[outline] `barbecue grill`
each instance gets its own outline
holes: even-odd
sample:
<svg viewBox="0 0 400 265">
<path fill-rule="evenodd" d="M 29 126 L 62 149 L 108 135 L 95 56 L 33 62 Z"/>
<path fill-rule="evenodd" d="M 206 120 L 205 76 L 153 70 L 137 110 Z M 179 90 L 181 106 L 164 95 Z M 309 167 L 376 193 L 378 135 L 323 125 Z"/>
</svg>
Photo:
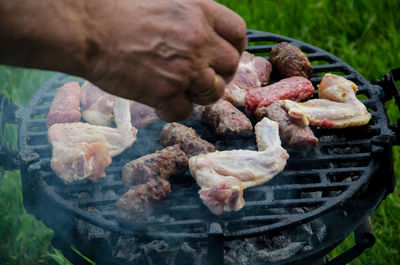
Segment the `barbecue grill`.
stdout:
<svg viewBox="0 0 400 265">
<path fill-rule="evenodd" d="M 394 96 L 399 107 L 400 97 L 394 81 L 400 77 L 400 70 L 392 71 L 374 86 L 348 65 L 336 57 L 314 46 L 286 37 L 265 32 L 249 30 L 247 51 L 260 56 L 266 56 L 277 42 L 287 41 L 305 52 L 311 62 L 318 61 L 318 65 L 313 65 L 312 83 L 316 87 L 325 72 L 340 74 L 357 84 L 362 100 L 373 117 L 367 126 L 339 129 L 311 128 L 319 140 L 319 146 L 308 152 L 289 151 L 290 156 L 285 170 L 264 185 L 245 190 L 246 205 L 242 210 L 216 217 L 204 206 L 197 193 L 199 189 L 188 172 L 171 180 L 172 192 L 158 205 L 154 206 L 152 213 L 140 222 L 134 224 L 121 221 L 116 218 L 115 201 L 126 191 L 121 181 L 121 169 L 128 161 L 162 148 L 159 143 L 159 134 L 165 122 L 157 121 L 138 132 L 138 138 L 132 147 L 113 159 L 112 163 L 106 170 L 106 177 L 95 182 L 83 181 L 66 184 L 50 168 L 51 146 L 47 139 L 46 117 L 56 90 L 69 80 L 82 80 L 62 74 L 56 74 L 43 85 L 24 108 L 16 106 L 10 99 L 0 96 L 0 140 L 6 123 L 18 123 L 18 151 L 0 141 L 0 163 L 7 169 L 17 168 L 21 170 L 24 204 L 27 210 L 55 231 L 53 243 L 75 264 L 86 263 L 69 246 L 73 246 L 99 264 L 257 264 L 345 264 L 361 254 L 363 250 L 373 245 L 375 240 L 368 218 L 386 196 L 394 191 L 395 181 L 392 158 L 392 146 L 399 143 L 398 128 L 389 126 L 383 103 Z M 200 124 L 193 117 L 183 123 L 196 129 L 202 137 L 214 143 L 218 150 L 239 148 L 256 150 L 255 137 L 217 137 L 207 125 Z M 329 262 L 325 256 L 353 231 L 355 236 L 355 246 Z M 272 81 L 278 81 L 278 75 L 272 74 Z"/>
</svg>

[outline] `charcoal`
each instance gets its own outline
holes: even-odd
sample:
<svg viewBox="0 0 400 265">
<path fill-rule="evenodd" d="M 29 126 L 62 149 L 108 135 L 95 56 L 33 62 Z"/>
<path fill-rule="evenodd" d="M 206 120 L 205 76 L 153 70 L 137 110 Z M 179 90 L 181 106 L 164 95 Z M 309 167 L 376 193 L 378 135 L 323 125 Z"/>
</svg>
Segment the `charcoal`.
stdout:
<svg viewBox="0 0 400 265">
<path fill-rule="evenodd" d="M 257 251 L 255 258 L 256 262 L 275 262 L 292 257 L 294 255 L 300 251 L 306 244 L 305 240 L 304 242 L 292 242 L 291 244 L 284 248 L 276 250 L 270 251 L 266 249 L 261 250 Z"/>
</svg>

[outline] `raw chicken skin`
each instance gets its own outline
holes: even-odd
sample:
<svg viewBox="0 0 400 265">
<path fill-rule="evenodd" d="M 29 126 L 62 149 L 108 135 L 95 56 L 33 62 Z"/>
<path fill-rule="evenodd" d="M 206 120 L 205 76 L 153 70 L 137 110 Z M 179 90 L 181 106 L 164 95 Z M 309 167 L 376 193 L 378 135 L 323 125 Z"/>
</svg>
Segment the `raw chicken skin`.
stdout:
<svg viewBox="0 0 400 265">
<path fill-rule="evenodd" d="M 114 111 L 117 128 L 113 128 L 104 126 L 98 126 L 80 122 L 72 123 L 55 124 L 50 127 L 48 131 L 48 138 L 53 147 L 52 153 L 51 166 L 58 176 L 69 182 L 88 178 L 94 180 L 102 176 L 105 176 L 104 169 L 111 164 L 111 158 L 121 153 L 127 148 L 131 146 L 136 139 L 137 130 L 130 124 L 129 101 L 122 99 L 117 99 L 114 107 Z"/>
<path fill-rule="evenodd" d="M 286 162 L 289 157 L 288 153 L 281 146 L 281 142 L 279 136 L 279 125 L 265 117 L 263 120 L 256 124 L 255 129 L 257 140 L 257 144 L 259 151 L 241 150 L 224 151 L 198 155 L 189 159 L 189 168 L 191 173 L 201 188 L 199 192 L 201 198 L 210 211 L 217 215 L 221 215 L 225 212 L 241 210 L 245 203 L 243 196 L 243 190 L 247 188 L 263 184 L 284 169 Z"/>
<path fill-rule="evenodd" d="M 110 126 L 114 118 L 113 111 L 115 99 L 115 96 L 107 93 L 97 87 L 91 83 L 86 80 L 82 86 L 82 116 L 85 120 L 91 124 L 96 125 Z"/>
<path fill-rule="evenodd" d="M 117 97 L 110 94 L 102 90 L 86 80 L 82 87 L 82 117 L 89 123 L 95 125 L 111 126 L 114 119 L 114 105 Z M 145 127 L 158 118 L 155 113 L 155 109 L 144 104 L 135 101 L 129 100 L 130 104 L 131 122 L 132 126 Z"/>
<path fill-rule="evenodd" d="M 357 99 L 356 94 L 358 88 L 352 81 L 348 80 L 343 77 L 331 74 L 326 74 L 323 78 L 318 88 L 319 92 L 319 99 L 315 99 L 302 103 L 295 102 L 290 100 L 284 100 L 283 107 L 291 117 L 302 120 L 304 124 L 308 125 L 308 124 L 330 128 L 341 128 L 367 125 L 372 116 L 368 112 L 365 105 Z"/>
</svg>

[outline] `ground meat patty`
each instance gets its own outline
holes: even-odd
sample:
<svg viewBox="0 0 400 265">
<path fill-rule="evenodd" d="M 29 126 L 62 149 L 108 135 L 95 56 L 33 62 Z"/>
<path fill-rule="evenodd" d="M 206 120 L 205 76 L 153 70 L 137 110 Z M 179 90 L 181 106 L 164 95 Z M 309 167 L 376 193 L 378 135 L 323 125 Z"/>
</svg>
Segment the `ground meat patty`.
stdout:
<svg viewBox="0 0 400 265">
<path fill-rule="evenodd" d="M 247 135 L 251 135 L 252 131 L 252 125 L 249 119 L 239 110 L 235 107 L 229 102 L 223 99 L 221 99 L 215 103 L 211 105 L 205 106 L 197 106 L 194 111 L 195 114 L 198 120 L 210 124 L 214 127 L 217 134 L 222 135 L 241 135 L 245 136 Z"/>
<path fill-rule="evenodd" d="M 248 91 L 245 97 L 245 111 L 249 114 L 254 114 L 257 107 L 264 107 L 269 105 L 274 102 L 279 100 L 288 99 L 296 101 L 300 101 L 306 99 L 310 97 L 314 94 L 315 90 L 311 82 L 307 79 L 301 76 L 292 77 L 283 79 L 276 83 L 264 87 L 252 89 L 253 90 Z"/>
<path fill-rule="evenodd" d="M 66 123 L 79 122 L 81 118 L 80 103 L 82 95 L 82 91 L 80 86 L 78 82 L 68 82 L 61 87 L 58 91 L 54 98 L 50 109 L 47 118 L 47 127 L 49 127 L 53 124 L 58 123 Z"/>
<path fill-rule="evenodd" d="M 279 133 L 283 146 L 302 151 L 309 150 L 317 146 L 318 140 L 314 135 L 310 128 L 299 120 L 292 118 L 282 107 L 281 101 L 278 101 L 266 107 L 257 108 L 256 115 L 257 119 L 260 120 L 264 117 L 267 117 L 272 120 L 276 121 L 279 125 Z"/>
<path fill-rule="evenodd" d="M 160 177 L 152 178 L 149 178 L 147 183 L 133 186 L 121 197 L 120 197 L 116 203 L 117 211 L 117 217 L 126 221 L 136 222 L 142 219 L 150 213 L 152 208 L 152 205 L 157 203 L 164 198 L 171 192 L 171 188 L 170 184 L 167 180 Z"/>
<path fill-rule="evenodd" d="M 302 76 L 309 79 L 312 75 L 312 67 L 310 62 L 305 54 L 298 48 L 286 42 L 282 42 L 272 48 L 269 59 L 273 66 L 273 68 L 278 70 L 280 74 L 286 77 L 298 76 Z"/>
<path fill-rule="evenodd" d="M 159 176 L 162 178 L 166 178 L 172 175 L 179 174 L 186 170 L 188 163 L 188 158 L 186 154 L 181 150 L 179 144 L 173 146 L 169 146 L 161 150 L 159 150 L 154 153 L 143 156 L 126 164 L 122 171 L 122 181 L 125 186 L 129 187 L 134 185 L 146 183 L 149 178 Z"/>
<path fill-rule="evenodd" d="M 194 129 L 178 123 L 167 123 L 163 128 L 160 135 L 160 142 L 163 147 L 179 144 L 180 148 L 186 153 L 189 158 L 199 154 L 203 154 L 215 151 L 214 145 L 205 140 L 200 138 L 200 137 Z"/>
</svg>

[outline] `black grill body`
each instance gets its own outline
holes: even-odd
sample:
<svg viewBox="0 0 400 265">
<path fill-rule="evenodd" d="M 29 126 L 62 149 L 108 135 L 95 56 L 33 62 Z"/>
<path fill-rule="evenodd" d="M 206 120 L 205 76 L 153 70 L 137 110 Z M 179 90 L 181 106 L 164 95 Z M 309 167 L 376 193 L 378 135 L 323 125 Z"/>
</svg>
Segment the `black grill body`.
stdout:
<svg viewBox="0 0 400 265">
<path fill-rule="evenodd" d="M 358 255 L 373 243 L 373 236 L 366 220 L 387 194 L 394 191 L 394 178 L 391 147 L 396 141 L 395 131 L 389 128 L 383 101 L 389 97 L 380 86 L 371 84 L 351 67 L 336 57 L 314 46 L 286 37 L 259 31 L 249 31 L 247 51 L 260 56 L 266 56 L 277 42 L 286 41 L 298 47 L 305 52 L 312 63 L 318 61 L 313 67 L 312 83 L 316 87 L 325 72 L 340 74 L 357 84 L 364 103 L 373 116 L 370 123 L 362 127 L 339 129 L 312 128 L 319 141 L 318 147 L 308 152 L 289 151 L 290 156 L 285 170 L 265 184 L 245 191 L 246 205 L 241 211 L 219 216 L 212 215 L 197 195 L 198 187 L 188 172 L 172 181 L 172 193 L 157 206 L 148 218 L 137 224 L 123 223 L 115 217 L 115 201 L 126 191 L 121 182 L 121 168 L 129 161 L 162 148 L 159 143 L 159 133 L 165 122 L 158 121 L 139 131 L 137 140 L 132 147 L 113 159 L 113 163 L 106 169 L 106 177 L 96 182 L 86 181 L 68 184 L 59 179 L 50 167 L 51 147 L 47 139 L 46 118 L 53 98 L 58 88 L 68 81 L 79 79 L 58 73 L 40 88 L 25 108 L 10 109 L 9 114 L 3 112 L 2 129 L 5 122 L 19 122 L 18 159 L 10 162 L 10 149 L 2 146 L 4 157 L 10 165 L 18 166 L 21 170 L 25 208 L 55 231 L 55 245 L 63 250 L 64 254 L 74 260 L 74 252 L 70 250 L 71 245 L 100 264 L 129 264 L 128 260 L 116 256 L 113 247 L 123 237 L 130 237 L 146 242 L 153 240 L 167 240 L 171 245 L 180 243 L 184 241 L 206 249 L 206 263 L 222 264 L 224 260 L 224 243 L 260 237 L 269 238 L 283 234 L 294 234 L 300 226 L 315 227 L 302 241 L 307 247 L 293 255 L 289 255 L 270 264 L 307 264 L 324 256 L 353 231 L 356 235 L 356 247 L 331 264 L 342 264 Z M 256 149 L 254 137 L 219 138 L 212 132 L 211 128 L 198 122 L 193 117 L 183 123 L 196 129 L 202 137 L 214 143 L 218 150 L 227 150 L 235 148 Z M 13 104 L 3 98 L 1 109 Z M 148 258 L 142 258 L 143 264 L 155 264 Z M 280 77 L 275 73 L 271 76 L 274 83 Z M 321 228 L 325 229 L 323 233 L 317 234 Z M 11 117 L 15 112 L 16 120 Z"/>
</svg>

